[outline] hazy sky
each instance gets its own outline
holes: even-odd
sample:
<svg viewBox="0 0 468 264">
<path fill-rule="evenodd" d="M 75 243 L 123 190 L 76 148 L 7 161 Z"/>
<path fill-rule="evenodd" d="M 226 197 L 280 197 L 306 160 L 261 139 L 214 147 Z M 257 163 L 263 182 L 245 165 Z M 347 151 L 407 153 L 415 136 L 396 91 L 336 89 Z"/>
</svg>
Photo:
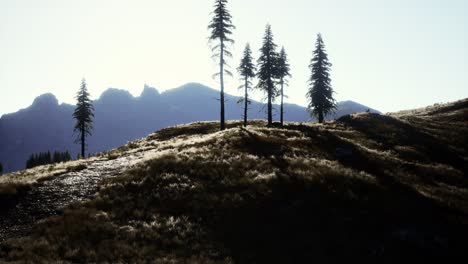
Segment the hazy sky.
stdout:
<svg viewBox="0 0 468 264">
<path fill-rule="evenodd" d="M 293 77 L 287 90 L 289 102 L 306 105 L 307 80 L 310 74 L 308 67 L 317 33 L 322 33 L 332 64 L 332 83 L 338 100 L 353 100 L 385 112 L 416 107 L 468 97 L 468 1 L 464 0 L 287 0 L 231 0 L 229 6 L 236 29 L 233 36 L 236 42 L 232 49 L 234 54 L 229 63 L 236 69 L 246 42 L 250 42 L 257 58 L 266 23 L 271 23 L 276 43 L 284 46 L 289 55 Z M 211 77 L 216 69 L 207 40 L 208 34 L 207 26 L 214 0 L 39 0 L 0 0 L 0 115 L 29 106 L 35 97 L 46 92 L 54 93 L 61 102 L 72 103 L 82 77 L 86 77 L 92 94 L 95 99 L 108 87 L 127 89 L 137 97 L 146 83 L 161 90 L 174 88 L 189 82 L 199 82 L 218 89 L 218 82 Z M 240 94 L 237 88 L 240 83 L 237 75 L 227 80 L 227 93 Z"/>
</svg>

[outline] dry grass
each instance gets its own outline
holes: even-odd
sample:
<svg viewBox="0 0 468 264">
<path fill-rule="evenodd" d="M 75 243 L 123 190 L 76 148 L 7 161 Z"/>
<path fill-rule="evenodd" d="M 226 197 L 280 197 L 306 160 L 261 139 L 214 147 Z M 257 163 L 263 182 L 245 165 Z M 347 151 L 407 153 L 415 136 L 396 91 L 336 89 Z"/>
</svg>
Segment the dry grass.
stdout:
<svg viewBox="0 0 468 264">
<path fill-rule="evenodd" d="M 66 173 L 74 172 L 78 172 L 87 168 L 89 164 L 103 159 L 112 160 L 135 152 L 144 151 L 155 149 L 156 145 L 151 146 L 149 147 L 144 145 L 146 139 L 141 139 L 130 142 L 123 146 L 107 152 L 99 153 L 98 155 L 85 159 L 80 159 L 72 161 L 40 166 L 33 168 L 11 173 L 5 174 L 0 177 L 0 196 L 4 193 L 10 195 L 13 193 L 22 193 L 19 191 L 15 191 L 15 187 L 28 188 L 34 188 L 34 185 L 38 183 Z"/>
<path fill-rule="evenodd" d="M 400 114 L 396 117 L 371 114 L 352 115 L 323 125 L 290 123 L 283 128 L 265 128 L 263 121 L 256 121 L 246 129 L 240 127 L 240 122 L 230 122 L 226 131 L 217 133 L 217 123 L 206 122 L 169 128 L 110 152 L 116 158 L 127 153 L 151 149 L 158 152 L 148 160 L 127 171 L 124 175 L 103 182 L 98 196 L 91 201 L 68 208 L 63 214 L 41 222 L 29 236 L 8 241 L 0 251 L 0 257 L 7 261 L 26 259 L 36 262 L 63 261 L 68 262 L 245 263 L 278 263 L 341 262 L 358 257 L 361 261 L 394 262 L 410 259 L 451 261 L 466 254 L 465 240 L 468 233 L 468 208 L 467 149 L 452 142 L 463 142 L 467 122 L 445 121 L 439 115 L 451 113 L 438 108 L 412 116 Z M 441 130 L 443 122 L 452 127 L 453 136 L 448 140 Z M 427 125 L 438 133 L 429 132 L 424 124 L 438 122 L 439 126 Z M 461 115 L 463 109 L 446 105 Z"/>
<path fill-rule="evenodd" d="M 16 187 L 27 188 L 33 188 L 37 183 L 65 173 L 79 171 L 86 168 L 87 164 L 96 159 L 94 158 L 86 160 L 79 160 L 71 161 L 64 163 L 60 163 L 52 165 L 48 165 L 40 166 L 34 168 L 12 173 L 6 174 L 0 177 L 0 196 L 4 194 L 21 193 L 20 191 L 15 191 Z"/>
</svg>

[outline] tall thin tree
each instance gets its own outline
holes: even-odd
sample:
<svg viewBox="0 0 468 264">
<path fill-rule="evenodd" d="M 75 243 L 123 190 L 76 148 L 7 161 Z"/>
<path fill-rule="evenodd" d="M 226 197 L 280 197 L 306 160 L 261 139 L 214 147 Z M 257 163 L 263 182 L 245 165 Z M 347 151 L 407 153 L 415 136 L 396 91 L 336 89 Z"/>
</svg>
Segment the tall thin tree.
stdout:
<svg viewBox="0 0 468 264">
<path fill-rule="evenodd" d="M 314 52 L 313 53 L 313 57 L 309 66 L 311 72 L 311 76 L 309 82 L 309 90 L 307 94 L 309 102 L 308 107 L 310 114 L 318 118 L 319 123 L 323 123 L 325 116 L 332 113 L 336 110 L 336 101 L 333 96 L 334 92 L 331 85 L 330 71 L 332 64 L 329 62 L 324 43 L 321 34 L 318 34 Z"/>
<path fill-rule="evenodd" d="M 268 100 L 267 104 L 268 122 L 268 126 L 272 126 L 272 104 L 278 94 L 277 88 L 275 84 L 275 80 L 278 76 L 278 70 L 277 63 L 279 54 L 276 51 L 276 45 L 273 40 L 273 36 L 271 26 L 267 24 L 266 28 L 265 33 L 263 40 L 263 45 L 260 51 L 261 54 L 258 60 L 257 59 L 258 67 L 257 76 L 259 81 L 257 85 L 257 88 L 265 92 Z"/>
<path fill-rule="evenodd" d="M 85 157 L 86 137 L 92 135 L 93 124 L 94 110 L 91 99 L 89 97 L 90 95 L 87 89 L 87 85 L 85 80 L 83 77 L 81 85 L 76 97 L 77 103 L 73 116 L 76 121 L 74 129 L 74 132 L 79 132 L 75 142 L 81 144 L 81 157 L 83 158 Z"/>
<path fill-rule="evenodd" d="M 290 67 L 285 49 L 286 48 L 282 47 L 278 59 L 278 73 L 280 88 L 280 120 L 281 126 L 283 126 L 284 120 L 284 86 L 288 86 L 288 82 L 287 78 L 291 76 L 290 71 Z"/>
<path fill-rule="evenodd" d="M 232 75 L 226 68 L 227 64 L 225 58 L 228 57 L 233 57 L 228 48 L 227 44 L 231 44 L 235 41 L 229 36 L 232 35 L 232 30 L 236 28 L 232 23 L 232 17 L 227 8 L 227 0 L 215 0 L 213 15 L 214 16 L 208 26 L 208 28 L 211 32 L 209 39 L 211 41 L 220 41 L 211 49 L 214 53 L 213 58 L 219 58 L 219 72 L 214 75 L 219 75 L 220 85 L 220 129 L 225 130 L 225 110 L 224 87 L 224 73 Z"/>
<path fill-rule="evenodd" d="M 250 79 L 254 78 L 255 76 L 255 66 L 253 62 L 252 53 L 251 49 L 249 44 L 247 42 L 240 65 L 237 69 L 244 83 L 244 96 L 243 100 L 244 104 L 244 127 L 248 126 L 247 125 L 248 116 L 248 104 L 250 103 L 248 93 L 249 88 L 250 90 L 251 83 Z"/>
</svg>

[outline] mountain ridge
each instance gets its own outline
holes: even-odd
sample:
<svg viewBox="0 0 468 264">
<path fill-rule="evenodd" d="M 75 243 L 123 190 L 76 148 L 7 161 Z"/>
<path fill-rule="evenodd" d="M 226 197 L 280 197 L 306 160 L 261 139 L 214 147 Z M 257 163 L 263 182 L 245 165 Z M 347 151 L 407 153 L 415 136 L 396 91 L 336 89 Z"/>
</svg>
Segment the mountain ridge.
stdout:
<svg viewBox="0 0 468 264">
<path fill-rule="evenodd" d="M 94 153 L 108 150 L 119 146 L 131 140 L 143 137 L 157 130 L 170 126 L 198 121 L 218 120 L 218 101 L 219 91 L 199 83 L 188 83 L 180 87 L 160 92 L 155 88 L 145 85 L 140 95 L 136 97 L 126 90 L 115 88 L 110 88 L 103 92 L 98 99 L 94 100 L 95 114 L 95 119 L 93 135 L 88 140 L 89 152 Z M 79 146 L 73 143 L 76 136 L 73 132 L 74 121 L 72 117 L 74 106 L 66 103 L 58 104 L 57 98 L 50 92 L 37 97 L 32 105 L 15 113 L 3 115 L 0 119 L 0 160 L 3 164 L 6 172 L 15 171 L 23 168 L 29 154 L 47 151 L 70 151 L 73 156 L 77 155 Z M 305 122 L 310 121 L 310 116 L 305 107 L 287 103 L 285 107 L 285 121 Z M 242 106 L 236 103 L 239 97 L 226 94 L 226 120 L 240 120 L 242 113 Z M 249 110 L 249 119 L 264 119 L 264 104 L 253 100 Z M 356 103 L 351 103 L 355 108 L 347 106 L 345 110 L 339 107 L 336 115 L 329 118 L 334 119 L 346 114 L 364 111 L 368 108 Z"/>
</svg>

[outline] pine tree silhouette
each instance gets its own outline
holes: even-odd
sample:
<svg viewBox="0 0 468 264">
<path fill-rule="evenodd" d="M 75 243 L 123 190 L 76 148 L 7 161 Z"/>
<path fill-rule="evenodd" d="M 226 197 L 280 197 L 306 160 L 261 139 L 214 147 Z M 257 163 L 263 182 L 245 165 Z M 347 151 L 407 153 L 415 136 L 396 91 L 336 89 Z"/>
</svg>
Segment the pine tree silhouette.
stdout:
<svg viewBox="0 0 468 264">
<path fill-rule="evenodd" d="M 48 152 L 43 152 L 36 154 L 31 154 L 28 159 L 26 163 L 26 167 L 27 169 L 32 168 L 43 165 L 51 164 L 69 161 L 71 160 L 71 157 L 68 151 L 64 152 L 62 152 L 54 151 L 53 155 L 52 156 L 49 150 Z"/>
<path fill-rule="evenodd" d="M 276 51 L 276 45 L 273 40 L 273 36 L 271 26 L 267 24 L 266 28 L 265 33 L 263 40 L 263 45 L 260 51 L 261 54 L 258 60 L 257 59 L 258 67 L 257 76 L 259 81 L 256 87 L 266 93 L 267 98 L 268 126 L 272 126 L 272 104 L 278 94 L 277 88 L 275 85 L 275 81 L 278 77 L 278 69 L 277 65 L 279 55 Z"/>
<path fill-rule="evenodd" d="M 310 114 L 318 118 L 319 123 L 323 123 L 325 116 L 332 113 L 336 110 L 336 101 L 333 96 L 334 92 L 331 86 L 330 69 L 332 65 L 329 61 L 321 34 L 318 34 L 314 52 L 313 53 L 313 57 L 309 66 L 311 72 L 311 76 L 309 82 L 310 87 L 307 96 L 309 102 L 308 107 Z"/>
<path fill-rule="evenodd" d="M 0 175 L 4 174 L 3 173 L 3 166 L 1 162 L 0 163 Z"/>
<path fill-rule="evenodd" d="M 59 152 L 55 151 L 54 150 L 53 157 L 53 161 L 54 163 L 58 163 L 61 162 L 62 158 Z"/>
<path fill-rule="evenodd" d="M 283 126 L 284 120 L 284 109 L 283 105 L 284 101 L 284 86 L 288 86 L 288 82 L 287 77 L 291 77 L 290 71 L 290 67 L 285 49 L 282 46 L 282 48 L 279 55 L 278 62 L 278 73 L 280 89 L 280 120 L 281 126 Z"/>
<path fill-rule="evenodd" d="M 87 85 L 85 80 L 83 77 L 81 85 L 76 97 L 77 103 L 73 116 L 76 120 L 74 131 L 79 133 L 74 143 L 81 143 L 81 157 L 85 158 L 86 137 L 92 135 L 93 124 L 94 110 L 92 103 L 89 97 L 90 95 L 87 89 Z"/>
<path fill-rule="evenodd" d="M 244 127 L 248 126 L 247 125 L 248 116 L 248 104 L 250 103 L 248 94 L 248 90 L 249 90 L 252 84 L 250 80 L 250 79 L 255 77 L 255 66 L 253 63 L 252 52 L 250 48 L 250 46 L 247 42 L 240 65 L 237 69 L 244 82 L 243 89 L 244 87 L 244 97 L 242 101 L 244 102 Z"/>
<path fill-rule="evenodd" d="M 209 39 L 211 41 L 218 40 L 220 44 L 216 44 L 212 49 L 214 53 L 212 57 L 215 58 L 219 58 L 219 72 L 214 75 L 219 75 L 220 83 L 220 129 L 223 130 L 225 129 L 225 116 L 224 83 L 224 73 L 232 76 L 232 73 L 224 67 L 228 67 L 225 58 L 228 57 L 232 57 L 231 53 L 227 48 L 227 44 L 231 44 L 235 41 L 229 37 L 232 35 L 232 30 L 236 28 L 232 23 L 232 17 L 227 9 L 227 0 L 216 0 L 214 5 L 213 18 L 208 26 L 211 31 Z"/>
</svg>

